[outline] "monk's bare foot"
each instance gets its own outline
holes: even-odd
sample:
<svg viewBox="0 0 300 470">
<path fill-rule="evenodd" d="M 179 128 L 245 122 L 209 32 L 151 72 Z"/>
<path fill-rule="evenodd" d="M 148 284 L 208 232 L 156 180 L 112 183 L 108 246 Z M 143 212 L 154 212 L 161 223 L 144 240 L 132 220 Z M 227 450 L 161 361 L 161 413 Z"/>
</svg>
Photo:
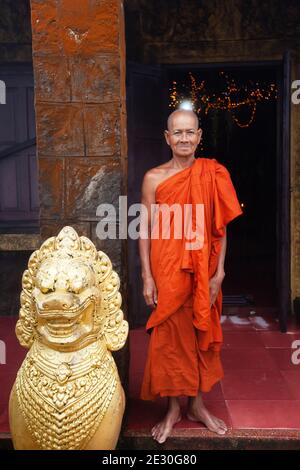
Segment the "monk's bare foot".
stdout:
<svg viewBox="0 0 300 470">
<path fill-rule="evenodd" d="M 190 402 L 189 408 L 187 413 L 187 417 L 189 420 L 202 423 L 211 431 L 221 435 L 225 434 L 228 430 L 226 424 L 220 419 L 211 414 L 204 405 L 204 404 L 201 398 L 197 397 L 197 398 Z"/>
<path fill-rule="evenodd" d="M 178 400 L 172 396 L 169 400 L 169 406 L 168 411 L 166 415 L 163 420 L 153 427 L 151 431 L 152 437 L 160 444 L 165 442 L 167 438 L 170 434 L 175 424 L 179 422 L 182 419 L 180 406 Z"/>
</svg>

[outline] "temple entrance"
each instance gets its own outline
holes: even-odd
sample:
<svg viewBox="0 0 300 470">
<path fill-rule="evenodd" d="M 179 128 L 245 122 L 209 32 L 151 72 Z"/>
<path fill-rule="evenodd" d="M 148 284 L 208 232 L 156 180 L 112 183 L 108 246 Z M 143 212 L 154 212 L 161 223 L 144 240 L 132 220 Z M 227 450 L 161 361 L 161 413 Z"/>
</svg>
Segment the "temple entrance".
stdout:
<svg viewBox="0 0 300 470">
<path fill-rule="evenodd" d="M 173 110 L 172 102 L 191 98 L 202 87 L 202 95 L 217 103 L 218 96 L 222 96 L 221 87 L 237 86 L 231 106 L 213 106 L 205 112 L 198 112 L 203 130 L 203 139 L 198 151 L 197 157 L 215 158 L 229 170 L 240 202 L 245 213 L 228 226 L 228 244 L 225 267 L 226 277 L 223 284 L 223 313 L 230 315 L 265 315 L 279 320 L 282 332 L 286 327 L 288 304 L 283 308 L 284 302 L 282 264 L 289 265 L 289 257 L 282 254 L 283 240 L 288 236 L 289 216 L 283 225 L 284 186 L 289 182 L 283 178 L 284 150 L 283 139 L 284 117 L 283 109 L 284 97 L 283 62 L 261 63 L 192 64 L 180 65 L 163 64 L 154 66 L 132 63 L 127 63 L 127 102 L 128 124 L 128 173 L 129 177 L 128 192 L 129 204 L 140 201 L 140 191 L 143 175 L 148 169 L 166 161 L 170 158 L 169 150 L 164 141 L 163 132 L 168 114 Z M 144 303 L 137 241 L 128 240 L 129 290 L 129 316 L 132 326 L 144 324 L 150 312 Z M 250 105 L 250 87 L 257 92 L 257 99 L 254 105 Z M 233 105 L 245 102 L 239 109 Z M 265 95 L 266 99 L 260 100 L 259 95 Z M 191 81 L 195 85 L 192 91 Z"/>
</svg>

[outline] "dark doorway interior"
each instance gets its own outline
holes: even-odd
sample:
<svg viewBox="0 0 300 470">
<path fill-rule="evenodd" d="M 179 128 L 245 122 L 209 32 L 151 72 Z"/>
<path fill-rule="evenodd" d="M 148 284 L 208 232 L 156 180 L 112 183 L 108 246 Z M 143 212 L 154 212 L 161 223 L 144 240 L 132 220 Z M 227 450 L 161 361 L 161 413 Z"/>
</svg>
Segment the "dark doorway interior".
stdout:
<svg viewBox="0 0 300 470">
<path fill-rule="evenodd" d="M 276 194 L 278 143 L 277 133 L 278 107 L 278 99 L 269 99 L 257 103 L 256 109 L 252 114 L 252 108 L 246 105 L 233 112 L 220 109 L 210 109 L 207 114 L 200 112 L 200 122 L 203 129 L 203 140 L 198 152 L 199 157 L 215 158 L 229 170 L 240 202 L 243 206 L 244 215 L 231 223 L 228 228 L 228 247 L 226 259 L 226 277 L 223 284 L 224 304 L 228 313 L 233 310 L 233 305 L 260 307 L 275 309 L 277 304 L 276 273 Z M 199 67 L 172 67 L 168 69 L 168 88 L 176 81 L 178 89 L 182 83 L 189 83 L 190 72 L 198 84 L 204 81 L 206 94 L 218 96 L 226 84 L 224 74 L 235 82 L 237 88 L 243 90 L 232 96 L 236 103 L 246 100 L 248 95 L 244 90 L 245 86 L 259 87 L 263 91 L 272 83 L 279 87 L 279 69 L 275 66 L 233 66 L 210 65 Z"/>
<path fill-rule="evenodd" d="M 278 303 L 278 290 L 277 261 L 278 241 L 276 236 L 278 220 L 277 194 L 278 190 L 278 167 L 280 135 L 280 99 L 258 102 L 252 123 L 247 127 L 239 127 L 228 111 L 210 110 L 207 115 L 201 114 L 200 122 L 203 129 L 203 141 L 196 157 L 215 158 L 229 170 L 240 201 L 243 205 L 244 215 L 233 221 L 228 228 L 228 247 L 226 259 L 226 277 L 223 284 L 224 302 L 224 313 L 236 313 L 235 307 L 243 308 L 247 314 L 251 311 L 270 312 L 276 316 Z M 163 139 L 163 132 L 167 115 L 171 112 L 169 95 L 174 80 L 179 84 L 187 82 L 190 71 L 198 80 L 205 80 L 211 93 L 217 93 L 220 87 L 220 72 L 222 71 L 235 78 L 238 83 L 256 82 L 262 87 L 270 83 L 275 83 L 280 95 L 281 85 L 281 69 L 279 65 L 258 64 L 232 65 L 227 64 L 164 66 L 150 66 L 128 63 L 127 74 L 128 136 L 129 152 L 129 186 L 128 190 L 129 204 L 140 201 L 140 188 L 144 172 L 150 168 L 168 160 L 170 155 Z M 137 241 L 128 241 L 129 259 L 129 312 L 132 326 L 144 324 L 149 314 L 143 299 Z M 242 125 L 249 121 L 249 111 L 246 107 L 236 116 Z"/>
</svg>

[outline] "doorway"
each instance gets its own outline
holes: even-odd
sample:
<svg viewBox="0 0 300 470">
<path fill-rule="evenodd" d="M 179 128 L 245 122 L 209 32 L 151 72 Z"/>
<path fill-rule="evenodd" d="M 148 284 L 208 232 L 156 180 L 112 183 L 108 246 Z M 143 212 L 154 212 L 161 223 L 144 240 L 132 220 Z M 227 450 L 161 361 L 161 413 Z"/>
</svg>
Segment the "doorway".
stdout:
<svg viewBox="0 0 300 470">
<path fill-rule="evenodd" d="M 283 293 L 282 265 L 287 270 L 290 263 L 288 253 L 282 254 L 283 239 L 289 240 L 289 211 L 283 216 L 283 208 L 288 206 L 284 193 L 289 184 L 289 176 L 282 169 L 289 159 L 288 148 L 284 146 L 284 129 L 288 124 L 285 119 L 284 106 L 285 102 L 284 87 L 285 63 L 279 62 L 160 65 L 150 66 L 142 64 L 128 63 L 127 68 L 128 157 L 128 203 L 140 202 L 140 191 L 143 175 L 150 168 L 167 161 L 170 157 L 169 149 L 164 142 L 163 132 L 168 114 L 172 111 L 170 96 L 175 82 L 178 89 L 181 85 L 187 90 L 191 74 L 198 83 L 205 81 L 206 91 L 211 95 L 219 93 L 225 76 L 235 81 L 238 87 L 255 85 L 263 91 L 272 83 L 277 91 L 275 97 L 258 102 L 254 113 L 245 106 L 240 112 L 232 113 L 228 110 L 214 109 L 206 113 L 200 113 L 200 124 L 203 130 L 203 139 L 196 157 L 215 158 L 229 170 L 240 202 L 243 206 L 244 214 L 228 226 L 228 245 L 225 268 L 226 275 L 223 285 L 223 313 L 232 314 L 238 310 L 247 313 L 269 313 L 280 320 L 281 331 L 285 331 L 287 316 L 289 312 L 287 297 L 289 285 Z M 143 299 L 137 241 L 128 240 L 129 317 L 131 326 L 144 325 L 150 313 Z"/>
</svg>

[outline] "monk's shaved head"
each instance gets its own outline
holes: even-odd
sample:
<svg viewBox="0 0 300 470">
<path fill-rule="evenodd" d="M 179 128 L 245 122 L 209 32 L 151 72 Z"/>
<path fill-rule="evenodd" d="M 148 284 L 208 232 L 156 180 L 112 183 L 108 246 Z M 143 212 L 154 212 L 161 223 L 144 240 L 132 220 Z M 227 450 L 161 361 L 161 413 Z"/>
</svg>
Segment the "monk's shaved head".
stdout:
<svg viewBox="0 0 300 470">
<path fill-rule="evenodd" d="M 191 110 L 177 109 L 170 114 L 167 121 L 167 129 L 170 130 L 172 129 L 173 121 L 174 117 L 180 115 L 188 115 L 193 117 L 195 121 L 195 128 L 198 129 L 199 127 L 199 122 L 197 114 L 193 111 Z"/>
</svg>

